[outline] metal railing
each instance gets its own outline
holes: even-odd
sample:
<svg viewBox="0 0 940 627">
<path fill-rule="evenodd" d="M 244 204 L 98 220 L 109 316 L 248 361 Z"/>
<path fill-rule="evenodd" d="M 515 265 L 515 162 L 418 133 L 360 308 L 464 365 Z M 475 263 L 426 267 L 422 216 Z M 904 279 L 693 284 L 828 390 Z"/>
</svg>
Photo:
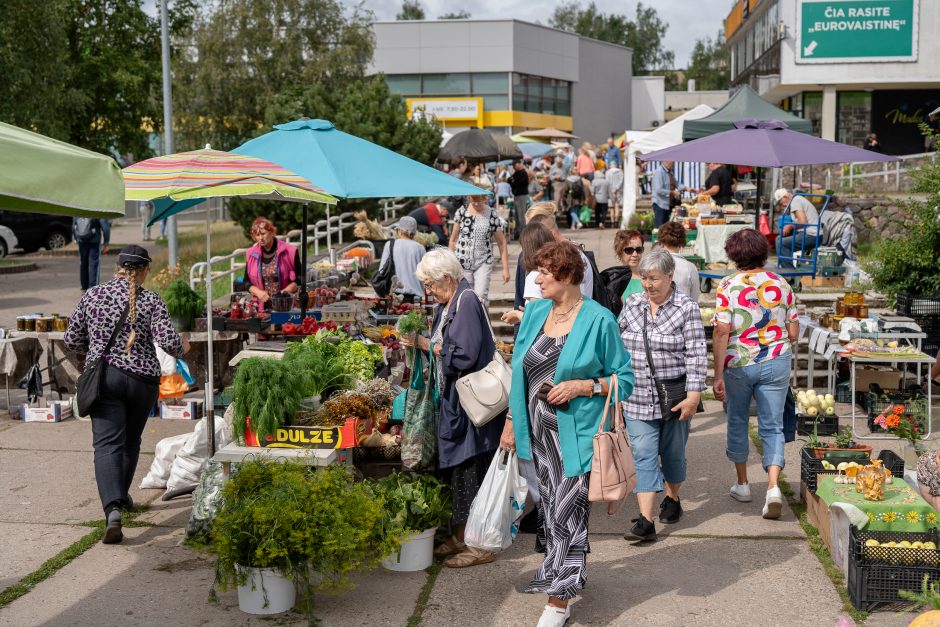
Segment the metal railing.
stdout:
<svg viewBox="0 0 940 627">
<path fill-rule="evenodd" d="M 227 255 L 212 256 L 209 260 L 195 263 L 190 269 L 189 282 L 192 289 L 205 282 L 207 273 L 211 273 L 212 280 L 227 277 L 232 277 L 227 284 L 228 289 L 222 293 L 218 293 L 217 298 L 229 296 L 232 292 L 234 280 L 244 272 L 246 248 L 240 248 Z M 356 224 L 352 213 L 348 212 L 307 225 L 307 245 L 313 247 L 313 257 L 307 259 L 310 264 L 320 257 L 325 256 L 335 243 L 342 247 L 344 240 L 344 232 Z M 381 206 L 384 224 L 393 221 L 398 217 L 397 213 L 409 205 L 403 198 L 382 199 Z M 296 229 L 286 233 L 285 240 L 299 248 L 302 230 Z M 323 256 L 320 251 L 322 241 L 326 247 Z M 221 264 L 226 264 L 225 269 L 214 269 Z M 215 288 L 212 293 L 217 294 Z"/>
<path fill-rule="evenodd" d="M 853 163 L 845 165 L 841 170 L 840 183 L 846 187 L 851 189 L 858 180 L 881 177 L 883 186 L 887 187 L 892 177 L 895 191 L 901 191 L 902 174 L 907 174 L 914 170 L 919 164 L 906 164 L 910 161 L 932 159 L 936 160 L 937 152 L 929 152 L 898 156 L 898 161 L 892 162 L 883 162 L 880 167 L 874 164 Z M 869 171 L 862 170 L 863 166 L 869 166 Z"/>
</svg>

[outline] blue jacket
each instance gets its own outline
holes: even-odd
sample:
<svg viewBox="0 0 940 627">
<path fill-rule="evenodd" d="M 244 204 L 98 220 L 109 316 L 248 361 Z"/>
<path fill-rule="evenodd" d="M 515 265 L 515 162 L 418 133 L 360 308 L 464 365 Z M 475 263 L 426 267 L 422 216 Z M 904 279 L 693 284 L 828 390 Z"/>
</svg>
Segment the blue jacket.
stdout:
<svg viewBox="0 0 940 627">
<path fill-rule="evenodd" d="M 455 385 L 458 378 L 466 374 L 481 370 L 492 361 L 495 351 L 495 343 L 488 324 L 484 308 L 465 280 L 461 280 L 453 297 L 452 304 L 444 321 L 443 340 L 441 352 L 442 378 L 441 408 L 438 425 L 439 468 L 454 467 L 472 457 L 497 449 L 506 416 L 499 416 L 480 428 L 474 426 L 460 404 Z M 444 307 L 439 305 L 435 312 L 432 329 L 436 327 Z"/>
<path fill-rule="evenodd" d="M 621 340 L 619 327 L 612 313 L 594 300 L 585 298 L 559 357 L 554 383 L 570 380 L 602 378 L 618 374 L 620 402 L 629 397 L 633 388 L 634 378 L 630 363 L 630 357 Z M 570 401 L 568 409 L 556 408 L 563 466 L 566 477 L 575 477 L 590 471 L 593 455 L 593 437 L 597 430 L 607 396 L 577 397 Z M 531 459 L 530 433 L 528 415 L 528 387 L 523 366 L 524 357 L 544 325 L 553 304 L 550 299 L 540 299 L 527 304 L 513 354 L 510 403 L 517 453 L 520 459 Z"/>
</svg>

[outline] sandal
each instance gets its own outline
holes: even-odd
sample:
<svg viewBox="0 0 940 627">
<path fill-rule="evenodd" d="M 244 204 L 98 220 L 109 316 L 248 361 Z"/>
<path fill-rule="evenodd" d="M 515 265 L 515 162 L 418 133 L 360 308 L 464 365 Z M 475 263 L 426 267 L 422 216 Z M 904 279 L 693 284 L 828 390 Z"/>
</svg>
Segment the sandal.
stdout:
<svg viewBox="0 0 940 627">
<path fill-rule="evenodd" d="M 467 547 L 465 551 L 451 557 L 444 561 L 444 566 L 451 568 L 465 568 L 477 565 L 487 564 L 493 561 L 495 557 L 494 553 L 481 549 L 471 547 Z"/>
<path fill-rule="evenodd" d="M 466 545 L 452 536 L 439 545 L 434 549 L 433 554 L 438 557 L 446 557 L 459 554 L 467 549 Z"/>
</svg>

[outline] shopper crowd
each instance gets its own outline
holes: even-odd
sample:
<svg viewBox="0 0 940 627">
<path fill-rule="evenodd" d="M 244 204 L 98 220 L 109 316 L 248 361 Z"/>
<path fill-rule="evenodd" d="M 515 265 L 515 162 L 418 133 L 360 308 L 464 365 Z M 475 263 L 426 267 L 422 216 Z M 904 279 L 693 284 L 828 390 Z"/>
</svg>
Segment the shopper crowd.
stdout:
<svg viewBox="0 0 940 627">
<path fill-rule="evenodd" d="M 599 151 L 563 149 L 528 168 L 520 161 L 491 175 L 458 162 L 452 171 L 494 195 L 440 200 L 432 215 L 453 216 L 446 244 L 423 255 L 415 274 L 438 304 L 428 336 L 403 340 L 432 356 L 440 388 L 439 473 L 449 481 L 453 494 L 452 535 L 436 549 L 447 567 L 464 568 L 492 562 L 494 553 L 465 543 L 464 532 L 472 504 L 497 449 L 514 451 L 536 507 L 521 521 L 521 528 L 535 533 L 535 547 L 545 557 L 525 591 L 548 595 L 539 626 L 562 625 L 571 617 L 568 604 L 586 584 L 593 442 L 614 376 L 619 386 L 617 401 L 631 442 L 639 513 L 624 537 L 644 543 L 656 540 L 656 525 L 680 523 L 684 515 L 680 491 L 689 474 L 686 447 L 694 416 L 701 411 L 709 358 L 700 307 L 697 268 L 678 253 L 686 244 L 683 226 L 669 220 L 669 209 L 679 192 L 669 163 L 658 169 L 653 190 L 666 186 L 657 244 L 648 243 L 639 230 L 617 230 L 612 249 L 622 265 L 599 272 L 591 252 L 562 236 L 556 219 L 569 220 L 568 228 L 618 226 L 623 176 L 620 150 L 612 141 Z M 787 281 L 763 270 L 768 254 L 768 239 L 755 230 L 746 228 L 727 240 L 726 252 L 738 271 L 718 286 L 712 363 L 716 398 L 726 401 L 728 416 L 726 455 L 735 468 L 728 496 L 739 502 L 750 502 L 748 417 L 752 397 L 757 399 L 758 424 L 769 488 L 761 515 L 779 519 L 783 501 L 777 482 L 783 466 L 783 413 L 791 367 L 790 345 L 797 335 L 795 297 Z M 497 247 L 504 283 L 509 279 L 507 238 L 520 240 L 514 309 L 500 313 L 502 320 L 515 326 L 508 411 L 479 427 L 463 407 L 456 389 L 458 379 L 489 367 L 498 354 L 489 319 L 488 290 Z M 723 167 L 714 163 L 703 191 L 718 198 L 728 193 L 730 182 Z M 408 237 L 415 220 L 405 219 L 399 226 L 400 237 Z M 614 305 L 599 302 L 607 293 Z"/>
</svg>

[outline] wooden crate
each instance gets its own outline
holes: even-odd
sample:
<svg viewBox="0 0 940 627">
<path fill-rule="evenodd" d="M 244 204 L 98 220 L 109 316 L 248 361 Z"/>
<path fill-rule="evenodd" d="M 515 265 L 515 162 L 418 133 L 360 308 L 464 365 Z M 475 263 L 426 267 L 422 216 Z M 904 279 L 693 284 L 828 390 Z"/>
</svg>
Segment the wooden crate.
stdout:
<svg viewBox="0 0 940 627">
<path fill-rule="evenodd" d="M 814 278 L 809 276 L 803 276 L 801 279 L 801 284 L 805 287 L 844 287 L 844 277 L 840 276 L 828 277 L 822 277 L 818 276 Z"/>
</svg>

